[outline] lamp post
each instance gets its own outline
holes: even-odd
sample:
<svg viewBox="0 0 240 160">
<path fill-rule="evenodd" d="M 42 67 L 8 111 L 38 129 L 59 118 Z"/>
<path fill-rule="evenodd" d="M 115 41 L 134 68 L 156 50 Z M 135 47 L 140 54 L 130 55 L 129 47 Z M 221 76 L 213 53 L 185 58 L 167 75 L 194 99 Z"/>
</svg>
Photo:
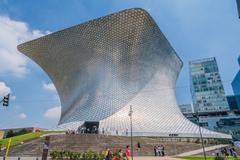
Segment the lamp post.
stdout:
<svg viewBox="0 0 240 160">
<path fill-rule="evenodd" d="M 204 155 L 204 159 L 206 160 L 206 156 L 204 144 L 202 135 L 202 131 L 201 130 L 199 116 L 198 112 L 197 110 L 196 114 L 198 122 L 199 131 L 202 145 Z"/>
<path fill-rule="evenodd" d="M 131 135 L 131 160 L 133 160 L 133 143 L 132 130 L 132 116 L 133 110 L 132 109 L 132 105 L 130 105 L 130 109 L 129 113 L 130 121 Z"/>
</svg>

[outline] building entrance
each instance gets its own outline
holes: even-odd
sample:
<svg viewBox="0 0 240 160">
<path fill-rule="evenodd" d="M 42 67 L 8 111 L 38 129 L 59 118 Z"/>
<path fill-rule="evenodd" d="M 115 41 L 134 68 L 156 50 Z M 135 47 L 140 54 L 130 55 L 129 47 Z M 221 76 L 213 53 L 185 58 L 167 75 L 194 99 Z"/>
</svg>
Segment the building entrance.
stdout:
<svg viewBox="0 0 240 160">
<path fill-rule="evenodd" d="M 99 122 L 95 121 L 96 122 L 89 121 L 87 121 L 85 122 L 84 123 L 82 126 L 82 129 L 84 129 L 84 133 L 89 134 L 98 134 L 99 126 Z"/>
</svg>

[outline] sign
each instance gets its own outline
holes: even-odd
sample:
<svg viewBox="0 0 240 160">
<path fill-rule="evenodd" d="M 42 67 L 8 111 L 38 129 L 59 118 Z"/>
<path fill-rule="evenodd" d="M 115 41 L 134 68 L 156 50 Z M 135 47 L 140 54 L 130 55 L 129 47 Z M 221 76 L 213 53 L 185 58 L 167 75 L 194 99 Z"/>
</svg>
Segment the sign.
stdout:
<svg viewBox="0 0 240 160">
<path fill-rule="evenodd" d="M 8 156 L 9 151 L 11 144 L 11 137 L 8 142 L 8 144 L 6 152 L 4 158 L 7 158 Z"/>
<path fill-rule="evenodd" d="M 176 134 L 169 134 L 169 137 L 178 137 L 180 135 Z"/>
</svg>

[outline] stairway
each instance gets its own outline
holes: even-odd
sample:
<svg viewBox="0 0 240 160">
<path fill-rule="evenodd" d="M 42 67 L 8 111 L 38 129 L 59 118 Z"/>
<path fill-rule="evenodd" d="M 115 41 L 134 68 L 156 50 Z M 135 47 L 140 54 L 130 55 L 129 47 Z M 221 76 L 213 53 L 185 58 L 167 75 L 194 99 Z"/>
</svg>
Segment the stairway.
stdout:
<svg viewBox="0 0 240 160">
<path fill-rule="evenodd" d="M 106 147 L 110 147 L 113 152 L 121 149 L 124 153 L 126 145 L 130 145 L 130 137 L 116 136 L 112 136 L 92 134 L 86 134 L 84 135 L 54 135 L 50 136 L 50 145 L 49 147 L 50 151 L 55 150 L 64 150 L 77 152 L 81 152 L 91 150 L 95 151 L 100 152 L 104 151 Z M 156 145 L 164 145 L 165 149 L 166 155 L 175 155 L 180 153 L 189 151 L 199 149 L 201 148 L 201 144 L 197 143 L 169 141 L 168 142 L 164 141 L 163 143 L 160 138 L 140 137 L 133 137 L 134 151 L 134 156 L 154 156 L 153 147 Z M 44 141 L 44 137 L 43 137 L 25 143 L 20 145 L 15 146 L 10 148 L 9 155 L 12 156 L 41 156 Z M 137 142 L 140 142 L 141 146 L 141 151 L 138 152 L 136 149 Z M 3 155 L 3 153 L 0 154 Z"/>
</svg>

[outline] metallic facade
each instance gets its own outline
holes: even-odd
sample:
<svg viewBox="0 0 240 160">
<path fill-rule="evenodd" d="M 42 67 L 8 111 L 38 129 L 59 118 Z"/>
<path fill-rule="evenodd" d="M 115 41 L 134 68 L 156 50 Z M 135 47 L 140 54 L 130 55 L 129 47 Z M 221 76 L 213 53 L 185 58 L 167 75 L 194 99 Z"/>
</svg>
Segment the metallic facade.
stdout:
<svg viewBox="0 0 240 160">
<path fill-rule="evenodd" d="M 62 108 L 61 117 L 59 123 L 59 128 L 71 128 L 76 129 L 85 122 L 99 122 L 99 129 L 104 131 L 108 134 L 114 134 L 125 135 L 129 128 L 129 106 L 133 105 L 133 135 L 138 136 L 162 136 L 199 137 L 198 127 L 186 119 L 181 113 L 176 102 L 175 91 L 175 84 L 179 73 L 182 66 L 182 62 L 173 49 L 150 15 L 144 9 L 129 9 L 103 17 L 60 31 L 51 34 L 35 40 L 19 45 L 18 49 L 37 63 L 46 71 L 56 87 L 60 97 Z M 229 135 L 222 134 L 203 129 L 203 133 L 205 137 L 230 138 Z"/>
</svg>

